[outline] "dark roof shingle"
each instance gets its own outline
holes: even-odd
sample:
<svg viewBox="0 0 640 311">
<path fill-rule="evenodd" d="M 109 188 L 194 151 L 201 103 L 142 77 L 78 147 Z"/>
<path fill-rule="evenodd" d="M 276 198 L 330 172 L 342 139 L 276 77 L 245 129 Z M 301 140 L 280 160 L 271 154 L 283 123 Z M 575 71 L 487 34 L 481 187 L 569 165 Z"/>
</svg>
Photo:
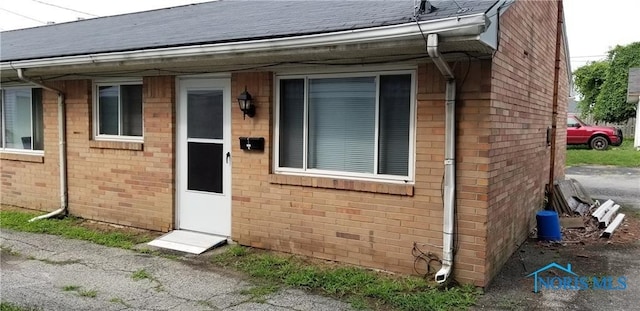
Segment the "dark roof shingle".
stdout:
<svg viewBox="0 0 640 311">
<path fill-rule="evenodd" d="M 144 49 L 283 37 L 376 27 L 412 22 L 414 0 L 370 1 L 262 1 L 224 0 L 114 16 L 98 18 L 0 33 L 0 61 L 8 61 Z M 457 3 L 470 9 L 461 13 L 453 1 L 432 1 L 438 10 L 422 16 L 421 20 L 435 20 L 460 15 L 484 13 L 495 4 L 497 0 L 471 1 L 461 1 Z"/>
</svg>

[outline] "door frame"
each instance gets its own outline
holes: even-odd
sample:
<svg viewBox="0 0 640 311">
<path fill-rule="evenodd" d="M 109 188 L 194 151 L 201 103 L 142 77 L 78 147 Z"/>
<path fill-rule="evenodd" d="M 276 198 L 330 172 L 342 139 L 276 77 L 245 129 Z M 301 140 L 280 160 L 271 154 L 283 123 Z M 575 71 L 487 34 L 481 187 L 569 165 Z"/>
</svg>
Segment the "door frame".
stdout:
<svg viewBox="0 0 640 311">
<path fill-rule="evenodd" d="M 175 138 L 174 146 L 175 150 L 175 160 L 174 164 L 175 172 L 174 179 L 175 187 L 174 191 L 175 195 L 174 210 L 174 230 L 180 230 L 180 203 L 183 195 L 181 189 L 185 182 L 182 177 L 181 161 L 186 161 L 187 155 L 181 151 L 181 145 L 182 143 L 180 135 L 182 131 L 186 131 L 186 116 L 183 115 L 182 108 L 185 103 L 180 100 L 185 82 L 198 81 L 206 81 L 213 82 L 211 86 L 223 86 L 223 92 L 228 91 L 228 98 L 224 104 L 230 105 L 224 117 L 228 120 L 229 134 L 224 139 L 224 144 L 223 153 L 232 152 L 232 109 L 233 99 L 231 93 L 231 73 L 223 73 L 225 74 L 205 75 L 192 75 L 176 76 L 175 81 L 175 128 L 174 132 Z M 229 218 L 228 232 L 226 236 L 230 237 L 232 220 L 231 216 L 232 202 L 232 164 L 233 156 L 231 156 L 227 167 L 228 177 L 223 176 L 223 191 L 226 191 L 228 197 Z"/>
</svg>

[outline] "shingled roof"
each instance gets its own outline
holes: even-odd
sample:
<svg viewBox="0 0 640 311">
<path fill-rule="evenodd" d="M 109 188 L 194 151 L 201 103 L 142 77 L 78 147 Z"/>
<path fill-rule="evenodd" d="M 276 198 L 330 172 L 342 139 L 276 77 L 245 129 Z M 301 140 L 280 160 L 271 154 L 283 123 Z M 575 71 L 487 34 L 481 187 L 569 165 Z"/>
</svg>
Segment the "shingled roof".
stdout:
<svg viewBox="0 0 640 311">
<path fill-rule="evenodd" d="M 234 42 L 286 37 L 379 27 L 413 22 L 414 0 L 368 1 L 331 0 L 307 1 L 267 1 L 225 0 L 86 20 L 4 32 L 0 33 L 0 62 L 12 61 L 98 53 L 129 51 L 147 49 L 217 43 Z M 457 4 L 452 1 L 431 1 L 438 10 L 421 16 L 420 21 L 435 20 L 451 17 L 486 13 L 498 0 L 466 1 L 457 0 Z"/>
</svg>

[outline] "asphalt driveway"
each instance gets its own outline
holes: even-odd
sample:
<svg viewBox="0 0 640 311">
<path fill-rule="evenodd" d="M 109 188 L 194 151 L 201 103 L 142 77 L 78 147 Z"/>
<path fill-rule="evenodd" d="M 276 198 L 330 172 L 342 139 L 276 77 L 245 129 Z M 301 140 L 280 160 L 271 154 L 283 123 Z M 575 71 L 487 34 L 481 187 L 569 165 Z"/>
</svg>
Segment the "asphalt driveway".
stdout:
<svg viewBox="0 0 640 311">
<path fill-rule="evenodd" d="M 611 199 L 625 208 L 640 210 L 640 168 L 627 168 L 611 166 L 575 166 L 566 168 L 566 177 L 574 179 L 581 183 L 593 198 L 598 199 L 602 203 L 608 199 Z"/>
<path fill-rule="evenodd" d="M 12 303 L 22 307 L 33 307 L 39 310 L 228 310 L 236 311 L 251 310 L 301 311 L 306 310 L 351 310 L 349 304 L 333 299 L 296 290 L 287 289 L 257 297 L 251 292 L 256 285 L 224 270 L 217 271 L 205 263 L 211 257 L 183 255 L 181 260 L 177 260 L 94 244 L 84 241 L 67 239 L 57 236 L 3 230 L 0 239 L 3 248 L 0 258 L 0 295 L 3 301 Z"/>
<path fill-rule="evenodd" d="M 625 222 L 637 228 L 628 232 L 624 240 L 591 240 L 556 243 L 539 242 L 535 239 L 529 239 L 513 254 L 479 300 L 474 310 L 640 310 L 640 243 L 638 229 L 640 221 L 634 218 L 628 218 Z M 579 166 L 566 168 L 566 177 L 578 180 L 592 197 L 603 202 L 607 199 L 611 199 L 622 206 L 623 210 L 640 209 L 640 168 L 623 168 L 604 166 Z M 573 272 L 592 281 L 588 283 L 588 289 L 578 290 L 560 286 L 541 289 L 538 293 L 534 293 L 534 280 L 529 275 L 553 262 L 565 267 L 570 263 Z M 615 288 L 619 277 L 626 277 L 626 288 L 617 290 L 603 289 L 593 285 L 593 276 L 600 280 L 610 277 Z M 553 269 L 542 273 L 541 277 L 550 277 L 559 286 L 566 276 L 572 280 L 573 275 Z M 634 217 L 638 217 L 638 213 L 627 213 Z"/>
</svg>

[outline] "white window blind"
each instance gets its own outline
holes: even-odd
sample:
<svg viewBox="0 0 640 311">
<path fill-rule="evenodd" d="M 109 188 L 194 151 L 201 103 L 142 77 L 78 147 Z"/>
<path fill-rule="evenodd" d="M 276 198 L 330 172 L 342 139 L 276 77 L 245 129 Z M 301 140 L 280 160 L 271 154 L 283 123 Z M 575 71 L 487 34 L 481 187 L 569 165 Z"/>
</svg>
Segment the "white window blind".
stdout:
<svg viewBox="0 0 640 311">
<path fill-rule="evenodd" d="M 290 172 L 304 172 L 312 174 L 331 175 L 333 171 L 338 175 L 350 175 L 359 177 L 400 178 L 409 179 L 411 151 L 412 102 L 413 78 L 412 74 L 390 74 L 386 75 L 361 75 L 350 77 L 325 77 L 285 78 L 279 79 L 277 168 L 282 168 Z"/>
<path fill-rule="evenodd" d="M 43 150 L 44 145 L 42 90 L 38 88 L 12 88 L 3 90 L 2 95 L 2 124 L 2 129 L 3 135 L 0 141 L 3 149 L 36 150 Z"/>
<path fill-rule="evenodd" d="M 375 77 L 359 77 L 357 78 L 344 78 L 310 79 L 309 84 L 308 158 L 308 168 L 316 169 L 363 173 L 374 173 L 375 137 L 375 98 L 376 92 Z"/>
</svg>

